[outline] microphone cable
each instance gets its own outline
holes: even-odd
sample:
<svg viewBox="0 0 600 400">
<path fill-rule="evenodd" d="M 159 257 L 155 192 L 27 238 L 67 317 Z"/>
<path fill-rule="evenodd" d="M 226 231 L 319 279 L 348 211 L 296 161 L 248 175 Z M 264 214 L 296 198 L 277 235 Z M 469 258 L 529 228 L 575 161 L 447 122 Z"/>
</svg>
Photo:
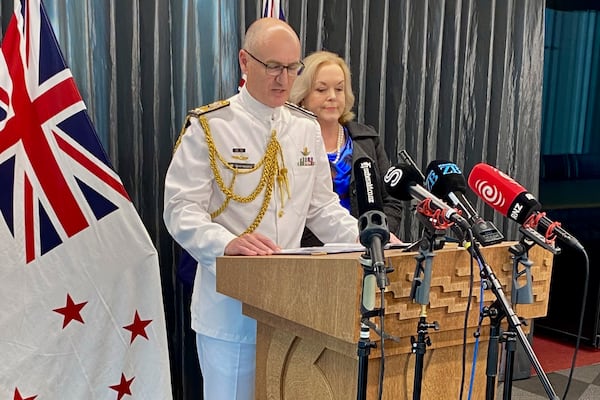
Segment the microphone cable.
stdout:
<svg viewBox="0 0 600 400">
<path fill-rule="evenodd" d="M 379 315 L 381 332 L 380 339 L 380 347 L 381 351 L 380 364 L 379 376 L 378 385 L 378 400 L 382 399 L 383 386 L 385 365 L 385 329 L 384 322 L 385 318 L 384 313 L 384 296 L 385 288 L 380 288 L 380 308 Z"/>
<path fill-rule="evenodd" d="M 483 319 L 480 317 L 480 322 L 474 334 L 475 338 L 474 353 L 472 363 L 472 368 L 471 372 L 469 390 L 468 399 L 471 399 L 475 381 L 475 374 L 480 342 L 481 332 L 481 323 Z M 479 267 L 481 279 L 480 285 L 479 302 L 479 310 L 480 316 L 484 314 L 484 292 L 489 286 L 486 279 L 485 280 L 481 274 L 483 267 L 482 262 L 478 257 L 477 262 Z M 473 277 L 473 266 L 471 263 L 471 273 Z M 465 332 L 465 342 L 466 340 L 466 330 Z M 466 319 L 465 321 L 465 330 L 466 328 Z M 470 284 L 473 284 L 472 279 Z"/>
<path fill-rule="evenodd" d="M 462 400 L 464 393 L 464 389 L 466 374 L 466 366 L 467 360 L 466 360 L 468 328 L 468 323 L 471 307 L 471 300 L 473 295 L 474 279 L 474 266 L 473 255 L 470 258 L 470 272 L 469 285 L 468 298 L 463 325 L 463 342 L 462 349 L 461 372 L 461 379 L 459 399 Z M 469 228 L 466 232 L 468 237 L 469 242 L 463 241 L 462 245 L 464 246 L 466 250 L 470 252 L 469 248 L 474 242 L 473 232 Z M 479 341 L 477 337 L 475 344 L 473 365 L 471 377 L 473 376 L 475 360 L 477 356 Z M 473 379 L 472 377 L 471 380 L 468 399 L 471 398 Z"/>
<path fill-rule="evenodd" d="M 385 331 L 385 312 L 384 308 L 385 304 L 385 300 L 384 296 L 385 292 L 385 286 L 380 289 L 380 304 L 379 311 L 380 327 L 379 329 L 375 328 L 374 330 L 381 337 L 380 344 L 381 351 L 380 364 L 379 378 L 378 385 L 378 400 L 382 399 L 383 386 L 385 366 L 385 339 L 387 338 L 398 343 L 401 342 L 400 338 L 392 335 L 387 334 Z M 392 272 L 393 268 L 389 270 L 387 266 L 392 264 L 391 260 L 388 256 L 387 261 L 383 266 L 386 270 L 386 272 Z"/>
<path fill-rule="evenodd" d="M 585 274 L 583 294 L 582 295 L 581 310 L 575 346 L 571 364 L 570 371 L 564 393 L 562 398 L 566 400 L 566 397 L 570 388 L 572 381 L 574 370 L 576 366 L 576 360 L 580 347 L 583 328 L 584 317 L 585 313 L 585 307 L 587 300 L 589 281 L 589 258 L 587 253 L 583 247 L 578 250 L 580 250 L 583 255 L 585 259 Z"/>
</svg>

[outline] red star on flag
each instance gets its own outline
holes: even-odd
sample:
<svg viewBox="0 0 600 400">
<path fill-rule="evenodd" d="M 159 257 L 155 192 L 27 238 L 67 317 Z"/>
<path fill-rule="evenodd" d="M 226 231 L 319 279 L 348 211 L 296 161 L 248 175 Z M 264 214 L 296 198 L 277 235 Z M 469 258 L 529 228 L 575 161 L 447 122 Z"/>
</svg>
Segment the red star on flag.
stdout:
<svg viewBox="0 0 600 400">
<path fill-rule="evenodd" d="M 131 336 L 130 345 L 137 336 L 142 336 L 148 340 L 148 338 L 145 329 L 153 320 L 142 320 L 139 316 L 138 311 L 136 310 L 133 323 L 122 328 L 126 329 L 131 331 Z"/>
<path fill-rule="evenodd" d="M 111 389 L 115 390 L 118 394 L 117 400 L 121 400 L 122 399 L 124 395 L 132 395 L 131 390 L 130 388 L 131 384 L 135 378 L 136 377 L 133 377 L 129 380 L 128 381 L 123 373 L 122 372 L 120 383 L 117 385 L 110 386 Z"/>
<path fill-rule="evenodd" d="M 69 293 L 67 295 L 66 306 L 61 308 L 53 309 L 53 311 L 58 313 L 64 315 L 63 330 L 72 320 L 76 320 L 82 323 L 84 323 L 83 319 L 80 314 L 81 310 L 87 303 L 88 301 L 80 303 L 75 304 Z"/>
<path fill-rule="evenodd" d="M 37 395 L 25 398 L 23 398 L 18 389 L 19 388 L 15 388 L 15 391 L 13 400 L 33 400 L 37 398 Z"/>
</svg>

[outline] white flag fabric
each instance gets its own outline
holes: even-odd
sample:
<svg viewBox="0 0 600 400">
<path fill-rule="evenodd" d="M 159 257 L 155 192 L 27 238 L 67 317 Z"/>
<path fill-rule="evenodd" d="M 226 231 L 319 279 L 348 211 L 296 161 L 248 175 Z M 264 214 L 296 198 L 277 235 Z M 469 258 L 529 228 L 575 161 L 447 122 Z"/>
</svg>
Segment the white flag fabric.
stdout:
<svg viewBox="0 0 600 400">
<path fill-rule="evenodd" d="M 26 400 L 117 399 L 172 399 L 168 351 L 157 253 L 119 178 L 113 170 L 95 132 L 70 71 L 64 61 L 41 0 L 16 0 L 13 16 L 2 42 L 0 57 L 0 305 L 0 399 Z"/>
</svg>

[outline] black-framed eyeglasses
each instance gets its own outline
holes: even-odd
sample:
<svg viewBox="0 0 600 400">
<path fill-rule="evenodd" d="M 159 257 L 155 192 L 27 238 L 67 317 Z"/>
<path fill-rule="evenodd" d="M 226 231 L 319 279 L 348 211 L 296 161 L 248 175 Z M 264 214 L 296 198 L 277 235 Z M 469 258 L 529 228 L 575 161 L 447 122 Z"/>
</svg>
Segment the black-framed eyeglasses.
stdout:
<svg viewBox="0 0 600 400">
<path fill-rule="evenodd" d="M 304 68 L 304 64 L 300 61 L 292 63 L 288 65 L 283 65 L 279 63 L 272 62 L 266 63 L 260 60 L 251 53 L 248 50 L 244 49 L 245 52 L 256 61 L 263 65 L 266 69 L 266 73 L 271 76 L 279 76 L 286 68 L 288 75 L 292 76 L 296 76 L 300 74 Z"/>
</svg>

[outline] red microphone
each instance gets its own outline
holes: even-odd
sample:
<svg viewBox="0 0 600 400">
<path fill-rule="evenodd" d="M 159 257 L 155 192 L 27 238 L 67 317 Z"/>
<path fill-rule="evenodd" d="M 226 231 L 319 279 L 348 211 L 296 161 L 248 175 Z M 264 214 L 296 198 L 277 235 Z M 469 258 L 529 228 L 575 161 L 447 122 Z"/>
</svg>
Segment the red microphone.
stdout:
<svg viewBox="0 0 600 400">
<path fill-rule="evenodd" d="M 518 183 L 506 174 L 492 166 L 484 163 L 479 163 L 474 166 L 468 178 L 468 185 L 483 201 L 506 217 L 517 222 L 527 228 L 537 229 L 539 226 L 547 241 L 552 242 L 556 236 L 569 245 L 583 250 L 583 246 L 571 235 L 561 227 L 559 222 L 554 222 L 547 218 L 545 213 L 539 211 L 541 205 L 534 196 Z"/>
<path fill-rule="evenodd" d="M 541 205 L 531 193 L 510 177 L 494 167 L 484 163 L 479 163 L 474 166 L 469 176 L 468 181 L 469 187 L 485 202 L 503 215 L 521 224 L 523 224 L 532 213 L 540 209 Z"/>
</svg>

